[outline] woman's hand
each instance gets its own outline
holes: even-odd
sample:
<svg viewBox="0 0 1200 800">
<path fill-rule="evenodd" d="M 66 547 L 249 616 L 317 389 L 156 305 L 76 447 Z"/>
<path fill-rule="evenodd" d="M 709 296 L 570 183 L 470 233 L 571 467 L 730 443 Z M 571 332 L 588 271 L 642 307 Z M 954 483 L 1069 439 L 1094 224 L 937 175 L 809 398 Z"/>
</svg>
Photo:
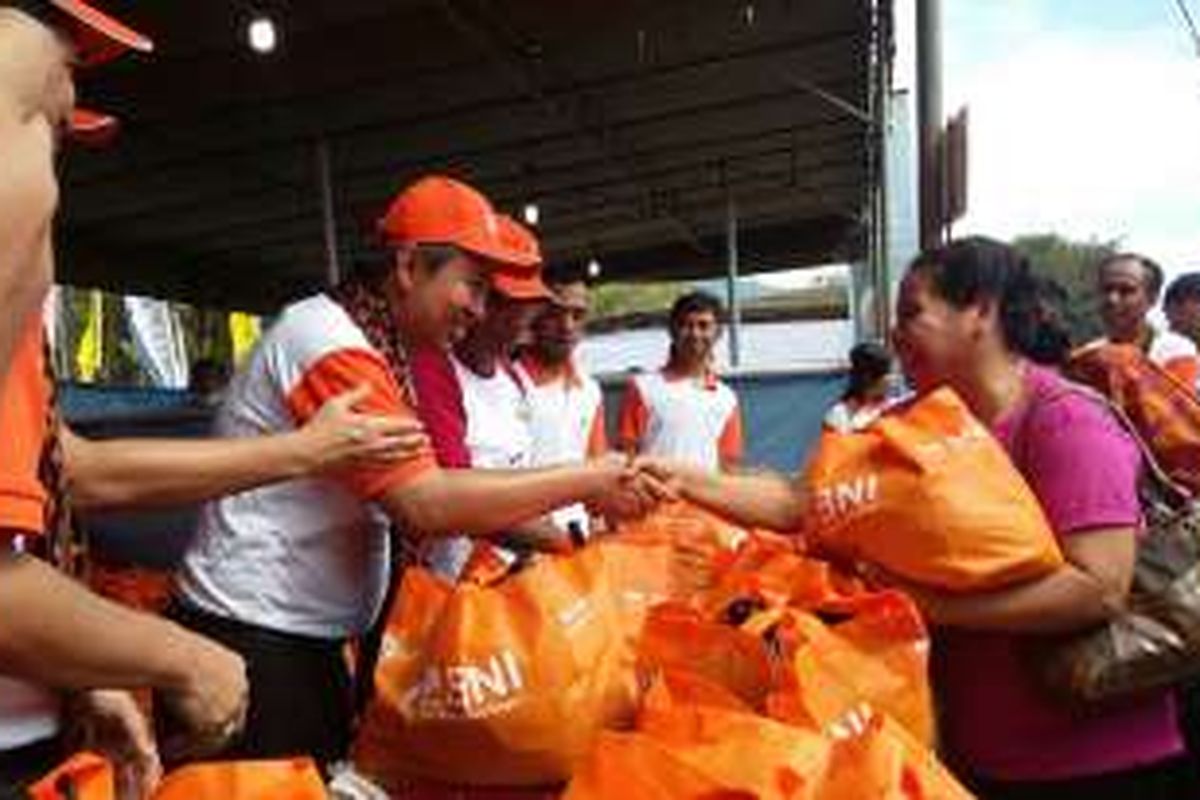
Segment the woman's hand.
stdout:
<svg viewBox="0 0 1200 800">
<path fill-rule="evenodd" d="M 640 518 L 654 510 L 660 502 L 678 500 L 678 495 L 671 483 L 660 474 L 656 474 L 638 461 L 614 453 L 591 462 L 595 468 L 604 472 L 607 478 L 607 488 L 588 503 L 595 512 L 612 521 Z"/>
<path fill-rule="evenodd" d="M 296 434 L 300 449 L 304 474 L 325 472 L 356 465 L 384 465 L 407 459 L 419 454 L 429 448 L 429 439 L 420 422 L 411 418 L 362 413 L 354 409 L 370 394 L 370 387 L 364 384 L 327 401 Z"/>
</svg>

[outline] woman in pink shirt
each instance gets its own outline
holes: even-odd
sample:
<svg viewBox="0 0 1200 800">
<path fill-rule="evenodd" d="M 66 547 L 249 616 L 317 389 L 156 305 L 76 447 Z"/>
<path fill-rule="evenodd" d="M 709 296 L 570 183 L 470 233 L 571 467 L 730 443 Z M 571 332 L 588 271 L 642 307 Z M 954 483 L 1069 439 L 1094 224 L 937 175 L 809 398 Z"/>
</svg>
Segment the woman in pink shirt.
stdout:
<svg viewBox="0 0 1200 800">
<path fill-rule="evenodd" d="M 911 266 L 901 285 L 894 343 L 906 373 L 918 392 L 949 384 L 993 431 L 1039 498 L 1066 557 L 1066 564 L 1048 577 L 987 594 L 949 595 L 912 588 L 936 629 L 934 679 L 944 713 L 942 735 L 950 761 L 984 799 L 1074 797 L 1156 799 L 1200 797 L 1200 782 L 1185 754 L 1169 689 L 1087 709 L 1070 708 L 1039 688 L 1028 651 L 1039 637 L 1082 630 L 1101 623 L 1119 611 L 1129 590 L 1141 519 L 1136 487 L 1141 467 L 1137 448 L 1102 405 L 1075 391 L 1056 373 L 1031 362 L 1031 355 L 1041 361 L 1048 341 L 1062 341 L 1039 311 L 1037 284 L 1026 261 L 1006 244 L 972 237 L 923 254 Z"/>
<path fill-rule="evenodd" d="M 948 384 L 1001 441 L 1045 508 L 1067 562 L 1046 577 L 994 592 L 950 595 L 906 585 L 934 626 L 934 684 L 943 714 L 941 736 L 948 762 L 983 800 L 1082 798 L 1089 800 L 1177 800 L 1200 797 L 1200 781 L 1185 753 L 1170 689 L 1091 708 L 1073 708 L 1044 692 L 1038 684 L 1031 654 L 1039 639 L 1101 625 L 1122 608 L 1130 587 L 1141 518 L 1137 489 L 1141 467 L 1138 449 L 1103 406 L 1074 390 L 1055 372 L 1040 365 L 1065 356 L 1069 343 L 1059 323 L 1047 312 L 1045 284 L 1031 276 L 1027 262 L 1005 244 L 973 237 L 921 255 L 902 282 L 897 312 L 896 351 L 910 381 L 920 393 Z M 674 479 L 684 497 L 747 523 L 783 530 L 800 529 L 806 506 L 803 482 L 765 473 L 717 475 L 668 462 L 649 466 Z"/>
</svg>

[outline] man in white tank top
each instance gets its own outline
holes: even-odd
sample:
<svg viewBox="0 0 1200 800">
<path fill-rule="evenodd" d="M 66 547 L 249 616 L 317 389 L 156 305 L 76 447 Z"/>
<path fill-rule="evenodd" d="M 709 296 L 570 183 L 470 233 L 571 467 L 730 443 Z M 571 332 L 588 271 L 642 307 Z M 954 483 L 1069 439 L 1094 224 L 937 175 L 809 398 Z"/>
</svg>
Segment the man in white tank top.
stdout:
<svg viewBox="0 0 1200 800">
<path fill-rule="evenodd" d="M 535 255 L 539 264 L 533 268 L 512 268 L 493 272 L 485 317 L 447 352 L 425 349 L 413 358 L 413 378 L 419 401 L 418 413 L 425 424 L 441 466 L 458 468 L 513 469 L 535 466 L 530 426 L 531 412 L 527 385 L 520 379 L 509 358 L 513 343 L 528 337 L 531 320 L 551 294 L 541 279 L 540 250 L 532 234 L 506 215 L 499 216 L 501 234 L 516 247 Z M 504 550 L 477 544 L 468 537 L 442 538 L 429 544 L 424 559 L 434 570 L 451 579 L 458 578 L 472 556 L 507 561 Z M 508 538 L 541 546 L 563 539 L 563 532 L 548 518 L 539 518 L 496 533 Z"/>
<path fill-rule="evenodd" d="M 713 349 L 720 333 L 722 307 L 717 299 L 703 292 L 695 292 L 679 297 L 670 313 L 671 348 L 668 364 L 658 372 L 636 375 L 627 384 L 621 405 L 619 427 L 620 446 L 626 453 L 659 456 L 714 470 L 730 469 L 740 462 L 744 450 L 741 417 L 737 396 L 730 387 L 718 379 L 711 366 Z"/>
<path fill-rule="evenodd" d="M 553 296 L 534 319 L 531 345 L 523 351 L 515 368 L 526 389 L 531 416 L 532 464 L 538 467 L 577 462 L 603 455 L 608 449 L 601 389 L 597 381 L 580 369 L 574 358 L 575 351 L 582 339 L 589 309 L 588 288 L 582 278 L 548 282 Z M 591 516 L 581 503 L 553 511 L 552 519 L 565 530 L 574 526 L 581 536 L 590 534 Z"/>
</svg>

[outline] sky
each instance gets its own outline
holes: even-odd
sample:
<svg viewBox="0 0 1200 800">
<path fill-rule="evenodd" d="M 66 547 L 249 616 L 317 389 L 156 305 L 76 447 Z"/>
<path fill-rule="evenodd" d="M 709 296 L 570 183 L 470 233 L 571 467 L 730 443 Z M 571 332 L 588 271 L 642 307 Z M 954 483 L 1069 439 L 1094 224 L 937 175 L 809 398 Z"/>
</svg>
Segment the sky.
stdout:
<svg viewBox="0 0 1200 800">
<path fill-rule="evenodd" d="M 944 111 L 949 114 L 965 103 L 970 115 L 968 215 L 955 227 L 955 233 L 987 233 L 1005 238 L 1025 233 L 1055 232 L 1077 239 L 1119 240 L 1123 248 L 1145 252 L 1173 273 L 1200 268 L 1200 57 L 1175 0 L 943 0 Z M 898 3 L 901 57 L 897 84 L 904 85 L 911 63 L 912 0 Z M 1200 24 L 1200 0 L 1186 0 L 1196 21 Z"/>
</svg>

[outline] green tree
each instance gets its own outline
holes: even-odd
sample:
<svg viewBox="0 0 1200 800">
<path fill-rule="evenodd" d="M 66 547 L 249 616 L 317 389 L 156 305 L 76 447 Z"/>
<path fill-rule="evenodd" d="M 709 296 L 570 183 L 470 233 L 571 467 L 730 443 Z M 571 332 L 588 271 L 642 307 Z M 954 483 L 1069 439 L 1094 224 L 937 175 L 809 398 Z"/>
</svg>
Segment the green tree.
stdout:
<svg viewBox="0 0 1200 800">
<path fill-rule="evenodd" d="M 1054 279 L 1068 292 L 1069 301 L 1066 313 L 1074 343 L 1078 345 L 1095 338 L 1103 332 L 1098 313 L 1098 294 L 1096 286 L 1095 267 L 1104 258 L 1116 252 L 1120 244 L 1118 240 L 1106 241 L 1093 240 L 1074 241 L 1053 233 L 1023 235 L 1015 238 L 1010 243 L 1029 259 L 1036 273 Z"/>
<path fill-rule="evenodd" d="M 666 282 L 641 282 L 607 283 L 593 287 L 591 294 L 592 317 L 598 319 L 635 313 L 664 311 L 669 308 L 676 298 L 688 288 L 688 283 L 668 281 Z"/>
</svg>

